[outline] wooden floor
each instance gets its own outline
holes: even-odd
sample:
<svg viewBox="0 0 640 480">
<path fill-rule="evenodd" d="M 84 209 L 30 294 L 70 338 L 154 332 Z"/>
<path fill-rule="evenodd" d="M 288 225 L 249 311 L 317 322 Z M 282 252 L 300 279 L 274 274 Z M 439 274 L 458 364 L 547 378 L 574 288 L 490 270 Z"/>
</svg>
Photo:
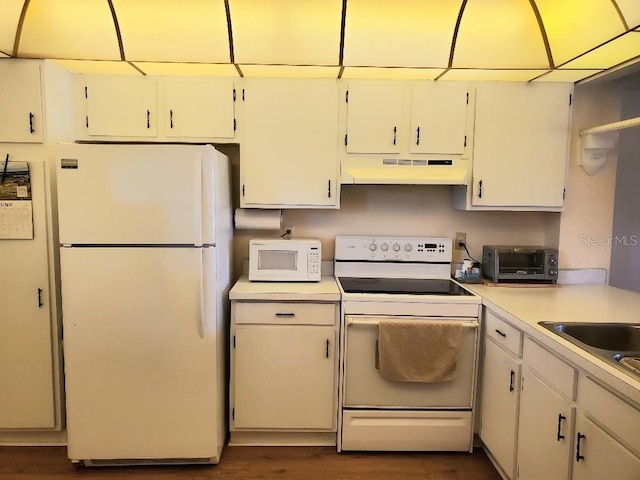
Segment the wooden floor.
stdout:
<svg viewBox="0 0 640 480">
<path fill-rule="evenodd" d="M 115 479 L 119 480 L 136 479 L 169 480 L 187 478 L 191 480 L 216 479 L 235 479 L 332 480 L 336 479 L 357 480 L 408 480 L 412 479 L 447 480 L 497 480 L 501 478 L 482 450 L 477 449 L 473 454 L 463 453 L 338 453 L 332 447 L 225 447 L 220 464 L 213 466 L 94 467 L 83 467 L 71 464 L 67 458 L 65 447 L 0 447 L 0 480 L 26 480 Z"/>
</svg>

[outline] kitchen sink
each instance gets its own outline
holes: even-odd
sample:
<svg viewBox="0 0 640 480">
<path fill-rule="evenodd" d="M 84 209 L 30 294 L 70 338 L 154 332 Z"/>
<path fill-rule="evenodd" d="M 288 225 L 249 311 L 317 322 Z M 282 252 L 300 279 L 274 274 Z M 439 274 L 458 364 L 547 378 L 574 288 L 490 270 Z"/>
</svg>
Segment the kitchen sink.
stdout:
<svg viewBox="0 0 640 480">
<path fill-rule="evenodd" d="M 613 365 L 620 370 L 640 377 L 640 324 L 612 323 L 591 323 L 579 322 L 575 323 L 539 322 L 541 326 L 555 333 L 575 345 Z"/>
</svg>

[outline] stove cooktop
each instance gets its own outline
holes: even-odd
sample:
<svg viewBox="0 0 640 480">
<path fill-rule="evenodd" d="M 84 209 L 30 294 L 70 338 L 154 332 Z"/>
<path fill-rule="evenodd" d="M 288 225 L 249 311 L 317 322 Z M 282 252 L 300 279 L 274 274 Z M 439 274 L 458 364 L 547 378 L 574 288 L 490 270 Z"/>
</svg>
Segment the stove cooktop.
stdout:
<svg viewBox="0 0 640 480">
<path fill-rule="evenodd" d="M 474 295 L 449 279 L 425 279 L 403 278 L 369 278 L 339 277 L 338 279 L 345 293 L 386 294 L 434 295 L 461 296 L 471 296 Z"/>
</svg>

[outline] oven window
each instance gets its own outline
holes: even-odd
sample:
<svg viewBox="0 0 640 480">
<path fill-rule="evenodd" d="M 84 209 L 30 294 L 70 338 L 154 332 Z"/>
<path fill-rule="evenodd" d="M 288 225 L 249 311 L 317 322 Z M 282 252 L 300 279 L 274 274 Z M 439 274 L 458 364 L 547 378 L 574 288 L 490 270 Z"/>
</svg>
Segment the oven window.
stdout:
<svg viewBox="0 0 640 480">
<path fill-rule="evenodd" d="M 500 252 L 500 271 L 504 273 L 516 273 L 520 272 L 544 274 L 544 252 L 520 253 L 514 253 Z"/>
<path fill-rule="evenodd" d="M 277 270 L 296 271 L 298 252 L 293 250 L 264 250 L 259 252 L 258 263 L 258 270 L 261 271 Z"/>
</svg>

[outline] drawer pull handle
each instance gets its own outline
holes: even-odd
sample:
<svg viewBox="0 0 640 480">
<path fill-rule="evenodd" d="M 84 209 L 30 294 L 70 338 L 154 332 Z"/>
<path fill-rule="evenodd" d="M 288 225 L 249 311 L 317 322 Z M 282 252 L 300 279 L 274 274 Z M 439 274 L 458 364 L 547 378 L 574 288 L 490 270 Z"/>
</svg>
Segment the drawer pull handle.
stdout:
<svg viewBox="0 0 640 480">
<path fill-rule="evenodd" d="M 510 372 L 510 383 L 509 390 L 510 392 L 514 392 L 515 388 L 514 387 L 514 383 L 515 373 L 512 369 Z"/>
<path fill-rule="evenodd" d="M 291 318 L 295 317 L 295 313 L 276 313 L 275 316 L 278 317 L 284 317 Z"/>
<path fill-rule="evenodd" d="M 561 414 L 558 415 L 557 434 L 557 441 L 559 442 L 560 440 L 565 438 L 565 436 L 561 434 L 561 431 L 562 421 L 566 419 L 566 416 L 565 416 Z"/>
<path fill-rule="evenodd" d="M 495 332 L 499 335 L 504 338 L 506 338 L 507 335 L 505 333 L 498 329 L 495 329 Z"/>
<path fill-rule="evenodd" d="M 576 454 L 576 462 L 580 462 L 578 461 L 583 460 L 586 458 L 580 453 L 581 444 L 581 440 L 586 439 L 585 435 L 579 432 L 577 433 Z"/>
<path fill-rule="evenodd" d="M 326 341 L 326 356 L 327 360 L 329 357 L 329 353 L 331 352 L 329 352 L 330 342 L 328 338 Z"/>
</svg>

